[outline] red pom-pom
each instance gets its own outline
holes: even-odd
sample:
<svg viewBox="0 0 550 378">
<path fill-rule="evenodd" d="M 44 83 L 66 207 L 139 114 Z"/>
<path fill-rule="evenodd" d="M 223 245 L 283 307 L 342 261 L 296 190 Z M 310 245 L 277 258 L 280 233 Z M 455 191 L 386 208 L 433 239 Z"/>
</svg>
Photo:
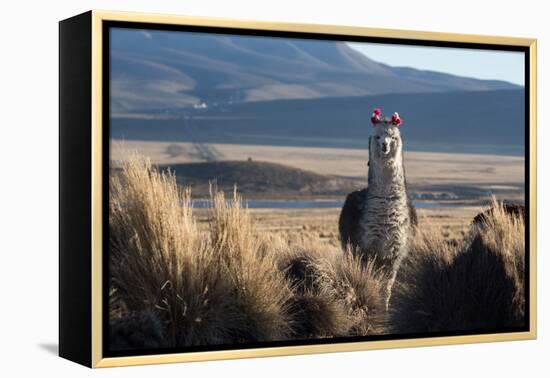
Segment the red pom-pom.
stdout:
<svg viewBox="0 0 550 378">
<path fill-rule="evenodd" d="M 399 126 L 402 122 L 402 121 L 398 113 L 396 111 L 392 116 L 391 120 L 394 125 Z"/>
<path fill-rule="evenodd" d="M 380 108 L 374 108 L 373 111 L 371 118 L 371 122 L 374 124 L 376 124 L 380 122 L 381 110 Z"/>
</svg>

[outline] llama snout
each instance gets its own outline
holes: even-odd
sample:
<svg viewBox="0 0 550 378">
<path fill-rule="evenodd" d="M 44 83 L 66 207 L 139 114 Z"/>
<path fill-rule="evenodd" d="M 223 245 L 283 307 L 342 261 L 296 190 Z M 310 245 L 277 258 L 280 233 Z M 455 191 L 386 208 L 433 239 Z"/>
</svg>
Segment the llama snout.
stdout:
<svg viewBox="0 0 550 378">
<path fill-rule="evenodd" d="M 392 142 L 391 138 L 387 137 L 380 140 L 380 148 L 381 152 L 385 155 L 388 155 L 391 151 L 391 142 Z"/>
</svg>

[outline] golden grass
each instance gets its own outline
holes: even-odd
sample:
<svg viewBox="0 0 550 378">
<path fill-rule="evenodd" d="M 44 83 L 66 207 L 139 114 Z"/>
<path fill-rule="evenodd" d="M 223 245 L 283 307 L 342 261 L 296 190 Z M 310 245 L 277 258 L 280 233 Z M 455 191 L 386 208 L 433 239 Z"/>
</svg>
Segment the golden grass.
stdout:
<svg viewBox="0 0 550 378">
<path fill-rule="evenodd" d="M 464 240 L 456 244 L 449 243 L 440 236 L 441 232 L 430 230 L 424 230 L 415 238 L 412 250 L 399 271 L 392 299 L 393 303 L 391 315 L 392 332 L 401 333 L 496 329 L 520 327 L 525 326 L 525 293 L 524 289 L 525 259 L 525 231 L 523 218 L 506 212 L 502 204 L 494 201 L 487 216 L 480 224 L 472 224 L 470 232 Z"/>
<path fill-rule="evenodd" d="M 110 192 L 110 270 L 113 287 L 129 313 L 152 312 L 163 323 L 163 335 L 168 346 L 212 344 L 223 342 L 229 338 L 232 330 L 241 328 L 243 320 L 239 315 L 232 297 L 232 287 L 225 277 L 225 272 L 211 246 L 210 240 L 199 233 L 193 218 L 188 193 L 179 190 L 172 175 L 155 172 L 149 162 L 135 158 L 126 164 L 121 175 L 112 178 Z"/>
<path fill-rule="evenodd" d="M 385 313 L 383 299 L 383 294 L 385 276 L 374 269 L 374 265 L 371 261 L 365 265 L 350 253 L 343 255 L 339 249 L 309 239 L 280 252 L 280 268 L 285 272 L 295 291 L 294 300 L 297 307 L 298 318 L 297 337 L 324 337 L 380 334 L 385 331 Z"/>
<path fill-rule="evenodd" d="M 256 341 L 277 340 L 286 338 L 291 334 L 289 310 L 287 300 L 293 294 L 282 272 L 277 269 L 276 255 L 272 253 L 267 242 L 256 233 L 248 211 L 242 208 L 241 201 L 235 191 L 231 200 L 227 202 L 222 191 L 212 194 L 211 219 L 209 226 L 209 237 L 213 254 L 219 257 L 219 263 L 223 265 L 233 290 L 234 299 L 238 305 L 240 314 L 244 321 L 238 332 L 240 341 L 252 340 Z"/>
<path fill-rule="evenodd" d="M 337 250 L 326 250 L 311 260 L 319 273 L 314 288 L 305 288 L 303 282 L 289 280 L 283 258 L 291 253 L 291 247 L 275 236 L 264 236 L 256 230 L 248 210 L 243 207 L 236 192 L 228 202 L 221 191 L 212 193 L 207 229 L 199 228 L 194 217 L 189 190 L 179 190 L 173 174 L 160 172 L 147 161 L 136 156 L 125 163 L 120 174 L 112 177 L 110 184 L 110 269 L 112 300 L 111 325 L 112 344 L 121 348 L 142 347 L 149 345 L 177 346 L 225 344 L 353 334 L 370 332 L 369 320 L 374 318 L 380 278 L 369 268 L 364 268 L 354 261 L 336 258 Z M 154 330 L 157 323 L 161 325 L 162 342 L 158 341 L 158 334 L 146 341 L 141 332 L 131 332 L 132 326 Z M 320 245 L 304 244 L 311 251 L 322 251 Z M 310 304 L 309 313 L 304 313 L 305 302 Z M 318 316 L 310 317 L 315 310 Z"/>
<path fill-rule="evenodd" d="M 212 191 L 210 208 L 201 211 L 200 224 L 193 208 L 189 190 L 179 188 L 173 174 L 156 170 L 149 161 L 135 156 L 123 163 L 121 173 L 111 177 L 110 186 L 109 242 L 110 250 L 110 340 L 112 348 L 121 350 L 202 345 L 228 344 L 377 334 L 464 330 L 518 326 L 523 324 L 525 316 L 524 279 L 524 226 L 521 218 L 508 215 L 500 205 L 495 203 L 492 212 L 483 223 L 471 226 L 466 236 L 449 241 L 442 229 L 429 227 L 424 223 L 413 240 L 413 246 L 398 275 L 389 311 L 385 311 L 384 292 L 386 277 L 369 261 L 363 263 L 330 243 L 322 242 L 318 235 L 305 232 L 290 239 L 259 229 L 256 220 L 235 192 L 228 200 L 222 192 Z"/>
</svg>

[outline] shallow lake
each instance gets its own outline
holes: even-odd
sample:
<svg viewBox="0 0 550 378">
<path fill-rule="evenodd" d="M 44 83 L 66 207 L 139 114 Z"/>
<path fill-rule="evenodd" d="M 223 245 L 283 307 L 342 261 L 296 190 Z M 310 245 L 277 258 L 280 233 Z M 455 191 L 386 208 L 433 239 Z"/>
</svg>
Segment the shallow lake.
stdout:
<svg viewBox="0 0 550 378">
<path fill-rule="evenodd" d="M 248 200 L 243 202 L 244 205 L 251 209 L 317 209 L 342 208 L 344 201 L 342 200 Z M 413 201 L 415 207 L 420 209 L 425 208 L 452 208 L 458 206 L 453 204 L 419 201 Z M 196 199 L 198 200 L 193 200 L 193 204 L 194 208 L 209 208 L 209 200 Z"/>
</svg>

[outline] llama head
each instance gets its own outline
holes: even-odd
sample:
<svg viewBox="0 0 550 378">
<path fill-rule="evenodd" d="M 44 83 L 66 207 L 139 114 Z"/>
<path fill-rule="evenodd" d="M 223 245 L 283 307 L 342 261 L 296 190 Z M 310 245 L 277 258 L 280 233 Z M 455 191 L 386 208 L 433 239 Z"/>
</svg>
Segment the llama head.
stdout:
<svg viewBox="0 0 550 378">
<path fill-rule="evenodd" d="M 373 130 L 369 142 L 369 147 L 371 158 L 382 160 L 390 163 L 396 161 L 396 157 L 401 157 L 402 145 L 403 145 L 399 128 L 402 123 L 402 121 L 398 113 L 394 113 L 391 118 L 383 118 L 380 109 L 376 108 L 373 112 L 371 117 L 371 121 L 373 125 Z"/>
</svg>

